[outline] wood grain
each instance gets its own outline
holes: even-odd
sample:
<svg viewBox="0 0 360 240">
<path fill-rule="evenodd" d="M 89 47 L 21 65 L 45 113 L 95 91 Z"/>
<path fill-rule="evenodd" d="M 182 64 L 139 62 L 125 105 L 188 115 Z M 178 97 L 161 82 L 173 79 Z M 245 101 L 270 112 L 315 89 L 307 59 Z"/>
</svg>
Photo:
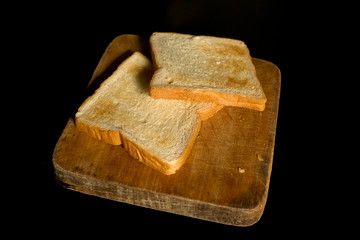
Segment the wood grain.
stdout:
<svg viewBox="0 0 360 240">
<path fill-rule="evenodd" d="M 264 210 L 269 187 L 273 158 L 280 91 L 280 71 L 275 65 L 267 61 L 253 58 L 258 77 L 267 97 L 266 109 L 262 112 L 236 107 L 225 107 L 211 118 L 202 122 L 201 130 L 193 146 L 191 153 L 184 165 L 173 175 L 167 176 L 148 167 L 133 158 L 120 146 L 111 145 L 92 138 L 77 130 L 72 117 L 70 118 L 55 148 L 53 155 L 53 163 L 57 180 L 65 187 L 77 191 L 113 200 L 173 213 L 220 223 L 238 226 L 247 226 L 256 223 L 260 218 Z M 103 55 L 91 81 L 97 78 L 105 78 L 114 62 L 133 51 L 145 51 L 143 38 L 133 35 L 121 35 L 113 40 Z"/>
</svg>

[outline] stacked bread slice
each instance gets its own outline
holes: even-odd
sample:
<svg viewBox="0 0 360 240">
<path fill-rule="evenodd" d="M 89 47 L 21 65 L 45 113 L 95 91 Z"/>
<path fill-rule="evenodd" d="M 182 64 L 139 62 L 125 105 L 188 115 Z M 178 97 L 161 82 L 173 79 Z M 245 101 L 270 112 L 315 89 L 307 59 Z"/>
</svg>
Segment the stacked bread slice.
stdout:
<svg viewBox="0 0 360 240">
<path fill-rule="evenodd" d="M 244 107 L 256 110 L 264 110 L 266 98 L 259 82 L 246 45 L 238 40 L 170 33 L 154 33 L 150 39 L 150 43 L 153 63 L 146 57 L 137 51 L 119 65 L 112 75 L 103 82 L 93 95 L 87 98 L 79 108 L 75 118 L 77 128 L 91 136 L 108 143 L 116 145 L 122 145 L 130 155 L 156 170 L 168 175 L 172 174 L 182 166 L 188 156 L 200 130 L 201 122 L 209 118 L 226 105 Z"/>
<path fill-rule="evenodd" d="M 261 111 L 265 110 L 266 97 L 259 81 L 247 47 L 244 42 L 237 40 L 223 38 L 203 36 L 197 36 L 173 33 L 154 33 L 150 39 L 153 62 L 157 70 L 154 75 L 151 82 L 150 95 L 155 98 L 160 98 L 186 100 L 202 102 L 212 102 L 223 105 L 244 107 Z"/>
</svg>

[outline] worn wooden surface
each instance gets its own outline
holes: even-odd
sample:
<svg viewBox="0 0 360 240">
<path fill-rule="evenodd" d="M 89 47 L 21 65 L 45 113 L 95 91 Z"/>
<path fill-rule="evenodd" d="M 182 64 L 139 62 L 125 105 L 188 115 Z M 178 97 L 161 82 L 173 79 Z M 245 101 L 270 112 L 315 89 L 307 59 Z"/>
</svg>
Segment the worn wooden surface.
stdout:
<svg viewBox="0 0 360 240">
<path fill-rule="evenodd" d="M 70 118 L 55 148 L 53 155 L 53 162 L 57 180 L 65 187 L 77 191 L 113 200 L 225 224 L 240 226 L 247 226 L 256 223 L 263 213 L 267 197 L 273 160 L 274 145 L 280 93 L 280 72 L 275 65 L 267 61 L 253 58 L 257 74 L 268 99 L 264 113 L 257 111 L 234 107 L 225 107 L 211 118 L 203 122 L 200 132 L 194 144 L 189 157 L 185 163 L 174 175 L 166 176 L 146 166 L 128 155 L 122 147 L 108 144 L 92 138 L 77 130 L 72 117 Z M 147 42 L 134 35 L 116 37 L 105 52 L 90 82 L 99 82 L 128 55 L 133 51 L 138 50 L 147 53 Z"/>
</svg>

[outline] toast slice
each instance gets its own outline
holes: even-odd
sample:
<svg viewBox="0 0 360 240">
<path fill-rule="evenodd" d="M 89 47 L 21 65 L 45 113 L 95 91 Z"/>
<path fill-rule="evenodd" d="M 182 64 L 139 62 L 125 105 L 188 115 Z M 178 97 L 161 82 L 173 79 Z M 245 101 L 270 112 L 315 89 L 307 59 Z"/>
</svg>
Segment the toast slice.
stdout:
<svg viewBox="0 0 360 240">
<path fill-rule="evenodd" d="M 259 81 L 256 75 L 256 71 L 247 47 L 244 42 L 237 40 L 223 38 L 172 33 L 153 33 L 150 39 L 151 52 L 156 71 L 151 81 L 150 90 L 150 96 L 156 98 L 188 100 L 200 102 L 212 102 L 223 105 L 244 107 L 261 111 L 265 110 L 266 97 Z"/>
<path fill-rule="evenodd" d="M 122 144 L 124 148 L 130 155 L 151 167 L 165 174 L 173 174 L 182 165 L 189 154 L 196 137 L 200 129 L 201 121 L 210 117 L 223 107 L 212 103 L 199 103 L 190 101 L 154 99 L 149 96 L 149 84 L 154 71 L 151 61 L 139 52 L 135 52 L 123 62 L 119 66 L 112 75 L 103 82 L 93 95 L 87 98 L 79 108 L 75 116 L 76 125 L 78 129 L 93 137 L 108 143 L 116 145 Z"/>
</svg>

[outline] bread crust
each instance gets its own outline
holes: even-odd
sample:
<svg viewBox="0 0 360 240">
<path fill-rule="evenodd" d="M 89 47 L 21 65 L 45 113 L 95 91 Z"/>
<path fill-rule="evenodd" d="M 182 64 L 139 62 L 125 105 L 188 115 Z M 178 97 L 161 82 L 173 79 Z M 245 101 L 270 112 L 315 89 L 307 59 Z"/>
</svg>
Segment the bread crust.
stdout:
<svg viewBox="0 0 360 240">
<path fill-rule="evenodd" d="M 153 83 L 153 79 L 155 79 L 157 74 L 162 71 L 163 67 L 159 62 L 154 51 L 153 41 L 151 41 L 151 38 L 158 34 L 162 34 L 163 33 L 154 32 L 150 38 L 150 51 L 155 72 L 150 83 L 150 96 L 156 99 L 170 99 L 185 100 L 199 102 L 212 102 L 220 105 L 231 106 L 243 107 L 259 111 L 264 111 L 266 106 L 267 98 L 261 98 L 263 99 L 257 98 L 249 97 L 245 95 L 224 92 L 213 90 L 185 88 L 173 86 L 169 87 L 163 86 L 155 86 Z M 215 37 L 207 36 L 197 36 L 186 34 L 172 33 L 170 32 L 166 34 L 173 35 L 184 35 L 190 38 L 197 37 L 199 38 L 204 37 L 214 39 L 220 39 L 224 40 L 224 38 Z M 231 42 L 236 42 L 239 40 L 231 39 L 226 39 L 226 41 Z M 256 77 L 256 72 L 255 68 L 251 69 Z"/>
<path fill-rule="evenodd" d="M 220 105 L 213 105 L 213 107 L 199 111 L 198 113 L 200 117 L 197 123 L 190 140 L 182 154 L 170 164 L 148 151 L 139 144 L 131 140 L 127 137 L 120 131 L 113 131 L 101 128 L 95 125 L 90 124 L 77 118 L 75 119 L 75 123 L 78 130 L 83 132 L 92 137 L 107 143 L 115 145 L 122 145 L 129 154 L 131 156 L 148 166 L 166 175 L 170 175 L 175 173 L 185 162 L 191 151 L 193 145 L 200 130 L 202 121 L 207 119 L 214 115 L 218 111 L 224 107 Z"/>
<path fill-rule="evenodd" d="M 211 91 L 199 89 L 195 89 L 174 87 L 168 87 L 154 86 L 150 85 L 150 96 L 156 99 L 172 99 L 193 101 L 200 102 L 212 102 L 216 103 L 220 105 L 226 105 L 242 107 L 260 111 L 265 111 L 266 99 L 261 99 L 249 98 L 249 97 L 238 94 L 225 93 L 218 91 Z"/>
<path fill-rule="evenodd" d="M 138 144 L 132 141 L 128 138 L 120 131 L 113 131 L 99 128 L 98 126 L 92 125 L 78 119 L 74 120 L 78 129 L 92 137 L 107 143 L 115 145 L 122 145 L 125 150 L 131 156 L 148 166 L 154 169 L 159 171 L 164 174 L 169 175 L 173 174 L 182 166 L 190 152 L 191 147 L 193 142 L 186 149 L 183 154 L 179 157 L 178 161 L 174 161 L 176 164 L 170 164 L 162 160 L 158 157 L 147 151 L 142 147 Z M 197 130 L 196 134 L 199 132 Z"/>
</svg>

